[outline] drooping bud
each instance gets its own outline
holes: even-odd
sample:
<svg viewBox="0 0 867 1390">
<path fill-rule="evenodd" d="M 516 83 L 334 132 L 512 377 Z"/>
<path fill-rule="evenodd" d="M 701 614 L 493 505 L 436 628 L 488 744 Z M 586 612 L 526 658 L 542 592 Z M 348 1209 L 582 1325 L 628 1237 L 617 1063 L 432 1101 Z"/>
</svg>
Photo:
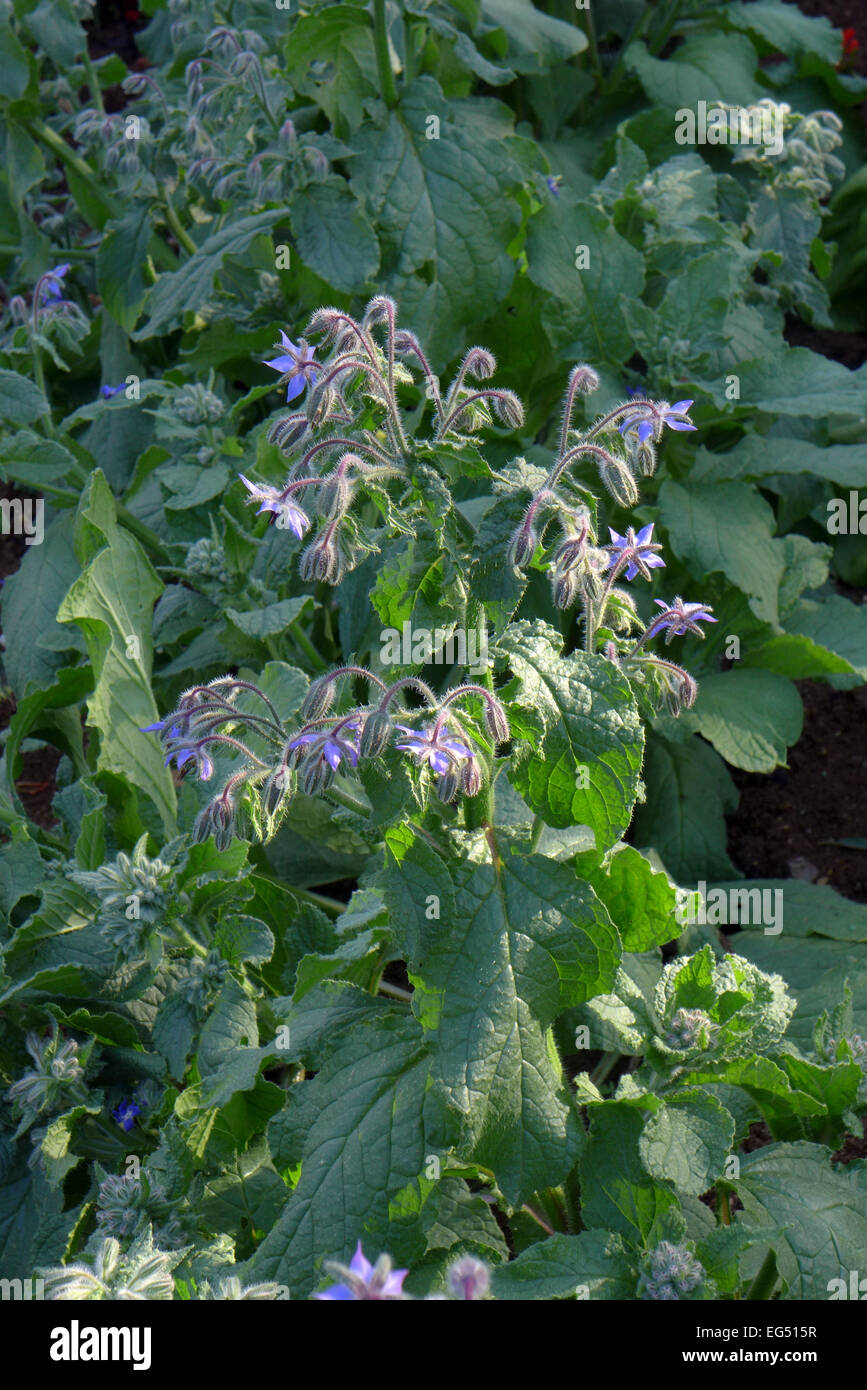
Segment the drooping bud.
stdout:
<svg viewBox="0 0 867 1390">
<path fill-rule="evenodd" d="M 448 772 L 439 776 L 437 780 L 437 793 L 439 800 L 447 804 L 452 802 L 457 794 L 458 788 L 458 779 L 454 773 Z"/>
<path fill-rule="evenodd" d="M 371 326 L 378 323 L 387 322 L 390 317 L 393 323 L 397 315 L 397 306 L 394 300 L 384 295 L 378 295 L 371 299 L 365 309 L 364 322 L 365 326 Z"/>
<path fill-rule="evenodd" d="M 466 795 L 472 797 L 476 796 L 482 788 L 482 773 L 475 758 L 465 760 L 461 769 L 461 788 Z"/>
<path fill-rule="evenodd" d="M 650 439 L 640 442 L 635 452 L 635 464 L 641 476 L 648 477 L 653 475 L 657 467 L 656 452 Z"/>
<path fill-rule="evenodd" d="M 580 582 L 574 571 L 555 572 L 552 584 L 552 593 L 556 607 L 561 610 L 568 610 L 574 603 L 580 586 Z"/>
<path fill-rule="evenodd" d="M 525 567 L 532 559 L 540 542 L 538 536 L 532 525 L 528 526 L 525 521 L 512 535 L 507 550 L 507 562 L 514 568 L 519 569 Z"/>
<path fill-rule="evenodd" d="M 375 710 L 365 721 L 361 735 L 359 749 L 360 757 L 367 759 L 380 757 L 387 745 L 391 731 L 391 721 L 387 712 L 382 710 Z"/>
<path fill-rule="evenodd" d="M 345 564 L 338 542 L 333 533 L 333 523 L 330 523 L 302 553 L 299 562 L 299 573 L 304 582 L 322 582 L 332 585 L 338 584 L 345 570 Z"/>
<path fill-rule="evenodd" d="M 345 476 L 333 473 L 324 478 L 317 492 L 317 507 L 319 515 L 326 520 L 338 518 L 344 516 L 350 504 L 352 493 L 352 486 Z"/>
<path fill-rule="evenodd" d="M 305 334 L 323 333 L 326 338 L 333 337 L 339 332 L 345 320 L 345 316 L 336 308 L 330 306 L 318 309 L 313 313 L 305 330 Z"/>
<path fill-rule="evenodd" d="M 510 737 L 510 730 L 507 715 L 500 701 L 493 699 L 485 702 L 484 717 L 484 725 L 496 745 L 506 742 Z"/>
<path fill-rule="evenodd" d="M 314 385 L 308 393 L 307 416 L 311 428 L 317 428 L 327 419 L 336 402 L 336 393 L 326 384 L 323 376 L 320 380 L 322 384 Z"/>
<path fill-rule="evenodd" d="M 512 429 L 518 429 L 523 425 L 525 416 L 523 406 L 516 394 L 510 391 L 502 391 L 491 395 L 493 407 L 500 420 L 508 427 Z"/>
<path fill-rule="evenodd" d="M 261 794 L 261 802 L 264 812 L 270 817 L 275 815 L 290 788 L 290 774 L 289 769 L 281 764 L 269 774 L 263 786 Z"/>
<path fill-rule="evenodd" d="M 269 429 L 267 437 L 269 441 L 280 447 L 283 452 L 288 452 L 301 441 L 309 429 L 309 423 L 305 414 L 294 414 L 293 415 L 279 419 Z"/>
<path fill-rule="evenodd" d="M 589 394 L 594 392 L 599 388 L 600 382 L 599 376 L 592 368 L 585 364 L 580 364 L 575 366 L 570 374 L 570 384 L 574 389 L 583 394 Z"/>
<path fill-rule="evenodd" d="M 600 479 L 618 505 L 624 508 L 631 508 L 639 502 L 639 491 L 635 480 L 625 463 L 620 460 L 612 458 L 602 462 L 599 467 Z"/>
<path fill-rule="evenodd" d="M 334 778 L 334 772 L 328 763 L 316 753 L 305 761 L 300 768 L 300 774 L 304 795 L 314 796 L 327 789 L 331 784 Z"/>
<path fill-rule="evenodd" d="M 327 675 L 314 681 L 310 686 L 300 707 L 300 716 L 305 722 L 317 720 L 324 717 L 332 706 L 335 693 L 335 682 Z"/>
<path fill-rule="evenodd" d="M 478 380 L 486 380 L 491 378 L 496 370 L 496 359 L 490 352 L 480 347 L 472 347 L 467 353 L 465 359 L 465 369 L 467 374 Z"/>
</svg>

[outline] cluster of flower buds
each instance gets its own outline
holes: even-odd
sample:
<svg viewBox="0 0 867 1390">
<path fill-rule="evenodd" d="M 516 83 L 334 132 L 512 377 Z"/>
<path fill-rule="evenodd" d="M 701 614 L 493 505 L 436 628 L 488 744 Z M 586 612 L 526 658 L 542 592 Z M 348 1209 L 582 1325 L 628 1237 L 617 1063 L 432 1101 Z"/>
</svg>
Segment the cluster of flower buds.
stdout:
<svg viewBox="0 0 867 1390">
<path fill-rule="evenodd" d="M 13 1112 L 19 1120 L 16 1136 L 24 1133 L 42 1112 L 66 1108 L 86 1098 L 84 1082 L 85 1067 L 93 1046 L 92 1042 L 81 1048 L 74 1039 L 65 1038 L 55 1023 L 49 1037 L 40 1037 L 34 1030 L 26 1034 L 25 1045 L 34 1065 L 9 1087 L 5 1096 L 13 1104 Z"/>
<path fill-rule="evenodd" d="M 647 1254 L 638 1284 L 638 1295 L 647 1300 L 676 1301 L 698 1290 L 705 1279 L 705 1270 L 686 1245 L 663 1241 Z"/>
<path fill-rule="evenodd" d="M 331 348 L 329 357 L 319 361 L 305 335 L 296 345 L 282 330 L 269 366 L 278 372 L 289 403 L 306 394 L 305 408 L 276 420 L 268 436 L 292 462 L 284 487 L 242 479 L 259 511 L 273 513 L 276 523 L 302 540 L 318 514 L 319 530 L 302 553 L 299 566 L 302 579 L 335 585 L 372 548 L 350 511 L 357 494 L 367 492 L 387 501 L 387 486 L 392 479 L 408 480 L 408 466 L 416 446 L 407 431 L 397 389 L 419 385 L 408 363 L 422 370 L 425 394 L 434 408 L 434 426 L 428 449 L 447 438 L 458 439 L 496 421 L 509 430 L 520 427 L 525 416 L 515 393 L 485 385 L 497 369 L 493 355 L 478 346 L 467 351 L 448 390 L 444 393 L 415 334 L 397 328 L 397 305 L 385 295 L 371 299 L 360 321 L 337 308 L 321 308 L 311 318 L 305 334 L 321 336 L 320 348 Z M 313 489 L 313 503 L 306 504 L 306 489 Z M 371 429 L 371 410 L 376 418 Z"/>
<path fill-rule="evenodd" d="M 757 128 L 762 131 L 762 140 L 744 141 L 732 146 L 734 162 L 747 161 L 765 169 L 779 185 L 807 188 L 818 201 L 831 195 L 834 183 L 845 179 L 846 169 L 844 163 L 832 152 L 842 144 L 842 121 L 833 111 L 819 110 L 805 116 L 793 111 L 787 103 L 765 98 L 753 106 L 746 108 L 746 117 L 741 116 L 739 108 L 723 107 L 728 111 L 737 113 L 739 119 L 749 121 L 751 130 Z M 774 140 L 768 139 L 765 134 L 769 127 Z"/>
<path fill-rule="evenodd" d="M 665 428 L 683 432 L 695 429 L 687 413 L 693 401 L 664 402 L 633 398 L 609 411 L 579 436 L 571 427 L 576 398 L 596 390 L 600 380 L 590 367 L 578 364 L 570 374 L 563 411 L 558 454 L 545 481 L 533 497 L 509 542 L 506 558 L 516 571 L 525 568 L 538 556 L 547 558 L 553 601 L 562 611 L 581 604 L 586 651 L 595 652 L 601 638 L 606 656 L 625 668 L 647 668 L 673 716 L 694 703 L 698 685 L 684 669 L 642 649 L 649 639 L 665 629 L 667 642 L 687 632 L 703 636 L 699 621 L 715 622 L 710 607 L 697 603 L 655 601 L 662 610 L 631 647 L 628 635 L 641 626 L 634 597 L 618 580 L 652 579 L 651 570 L 664 567 L 652 522 L 637 531 L 630 525 L 623 535 L 609 527 L 610 543 L 604 544 L 595 533 L 588 510 L 565 496 L 561 482 L 570 464 L 585 456 L 594 460 L 603 484 L 618 506 L 632 506 L 639 500 L 638 481 L 656 468 L 656 449 Z M 553 521 L 560 527 L 559 540 L 545 552 L 545 530 Z"/>
<path fill-rule="evenodd" d="M 461 721 L 457 704 L 470 696 L 482 700 L 484 731 L 496 747 L 510 738 L 507 714 L 497 697 L 480 685 L 461 683 L 439 699 L 421 679 L 404 677 L 389 686 L 362 667 L 344 666 L 314 681 L 301 707 L 302 727 L 293 735 L 287 731 L 268 697 L 253 684 L 227 676 L 185 691 L 173 713 L 142 731 L 158 733 L 166 750 L 166 764 L 197 770 L 200 780 L 209 780 L 214 773 L 213 749 L 220 746 L 233 756 L 240 753 L 246 762 L 229 776 L 221 790 L 199 814 L 192 831 L 194 842 L 213 837 L 218 849 L 228 848 L 237 822 L 238 804 L 242 788 L 252 793 L 247 803 L 256 830 L 267 838 L 273 832 L 297 785 L 305 795 L 318 795 L 331 788 L 338 773 L 354 773 L 360 761 L 379 758 L 390 744 L 434 775 L 439 800 L 449 803 L 460 793 L 471 798 L 479 793 L 485 779 L 482 749 Z M 377 701 L 338 714 L 330 714 L 340 680 L 350 676 L 363 677 L 376 691 Z M 402 691 L 413 690 L 423 701 L 421 710 L 399 710 L 402 722 L 397 722 L 394 707 Z M 239 692 L 248 690 L 262 701 L 267 712 L 262 714 L 237 706 Z M 237 735 L 239 725 L 265 745 L 262 757 Z"/>
<path fill-rule="evenodd" d="M 717 1026 L 704 1011 L 697 1009 L 681 1009 L 676 1010 L 670 1021 L 664 1040 L 666 1045 L 673 1050 L 686 1052 L 704 1050 L 708 1047 L 713 1033 L 717 1031 Z"/>
</svg>

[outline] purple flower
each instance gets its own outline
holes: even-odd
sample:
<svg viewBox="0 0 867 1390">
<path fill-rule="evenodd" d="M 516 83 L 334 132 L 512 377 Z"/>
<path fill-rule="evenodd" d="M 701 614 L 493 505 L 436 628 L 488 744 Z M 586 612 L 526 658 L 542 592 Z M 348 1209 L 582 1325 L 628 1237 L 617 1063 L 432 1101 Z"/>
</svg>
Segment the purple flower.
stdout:
<svg viewBox="0 0 867 1390">
<path fill-rule="evenodd" d="M 125 390 L 126 382 L 116 386 L 103 385 L 100 389 L 100 393 L 103 398 L 109 399 L 117 395 Z"/>
<path fill-rule="evenodd" d="M 282 490 L 270 485 L 252 482 L 243 475 L 238 475 L 251 495 L 251 500 L 260 502 L 256 515 L 266 512 L 272 512 L 278 516 L 278 525 L 285 529 L 290 529 L 300 540 L 309 527 L 311 522 L 301 507 L 289 498 L 284 497 Z"/>
<path fill-rule="evenodd" d="M 656 552 L 662 548 L 651 541 L 654 523 L 650 523 L 636 534 L 633 528 L 629 527 L 625 536 L 621 536 L 609 526 L 612 544 L 609 548 L 612 552 L 607 568 L 628 561 L 625 573 L 626 580 L 631 581 L 639 571 L 644 578 L 650 579 L 649 569 L 666 566 L 664 561 Z"/>
<path fill-rule="evenodd" d="M 546 183 L 549 190 L 555 197 L 559 197 L 560 187 L 562 180 L 562 176 L 558 175 L 551 175 L 546 178 Z"/>
<path fill-rule="evenodd" d="M 421 730 L 415 730 L 398 723 L 395 728 L 406 734 L 406 740 L 395 745 L 398 750 L 409 752 L 422 766 L 426 761 L 437 775 L 448 774 L 464 760 L 473 760 L 475 756 L 474 750 L 449 733 L 446 725 L 427 725 Z"/>
<path fill-rule="evenodd" d="M 119 1105 L 111 1114 L 115 1120 L 126 1133 L 130 1132 L 134 1125 L 136 1117 L 141 1114 L 141 1108 L 133 1102 L 126 1101 L 122 1101 Z"/>
<path fill-rule="evenodd" d="M 281 329 L 280 336 L 285 353 L 270 361 L 265 363 L 282 374 L 293 373 L 287 385 L 287 402 L 295 399 L 302 394 L 307 384 L 315 380 L 319 372 L 315 369 L 304 369 L 304 364 L 311 362 L 315 351 L 314 347 L 305 345 L 304 347 L 294 345 Z"/>
<path fill-rule="evenodd" d="M 703 638 L 705 635 L 698 625 L 699 621 L 718 622 L 712 615 L 712 609 L 707 605 L 699 603 L 685 603 L 679 595 L 670 604 L 663 600 L 657 599 L 653 601 L 664 611 L 645 632 L 645 639 L 648 639 L 664 628 L 668 630 L 666 634 L 666 643 L 670 642 L 674 636 L 680 636 L 690 632 Z"/>
<path fill-rule="evenodd" d="M 392 1270 L 390 1256 L 382 1254 L 374 1267 L 364 1256 L 360 1239 L 348 1268 L 334 1261 L 325 1261 L 325 1267 L 329 1273 L 339 1274 L 345 1281 L 313 1296 L 317 1299 L 324 1301 L 369 1300 L 402 1300 L 407 1297 L 402 1290 L 402 1284 L 409 1270 Z"/>
<path fill-rule="evenodd" d="M 63 287 L 61 283 L 70 270 L 70 263 L 65 263 L 55 267 L 49 272 L 43 282 L 42 296 L 45 301 L 60 301 L 63 297 L 62 293 Z"/>
<path fill-rule="evenodd" d="M 310 745 L 310 761 L 327 762 L 333 772 L 337 771 L 342 760 L 346 760 L 354 769 L 357 765 L 359 753 L 358 742 L 358 732 L 360 728 L 360 720 L 354 719 L 337 724 L 331 731 L 312 731 L 300 735 L 288 744 L 290 750 Z"/>
<path fill-rule="evenodd" d="M 212 777 L 214 770 L 213 762 L 205 750 L 194 745 L 191 747 L 181 742 L 179 746 L 170 747 L 165 758 L 165 766 L 169 766 L 172 760 L 176 760 L 178 772 L 192 758 L 198 767 L 200 780 L 208 780 Z M 150 725 L 142 727 L 141 732 L 159 732 L 167 745 L 184 739 L 184 735 L 179 725 L 172 725 L 167 736 L 163 734 L 168 721 L 158 721 Z"/>
<path fill-rule="evenodd" d="M 474 1301 L 484 1298 L 490 1290 L 490 1271 L 486 1264 L 472 1255 L 466 1255 L 449 1267 L 447 1274 L 448 1286 L 453 1297 L 463 1301 Z"/>
<path fill-rule="evenodd" d="M 649 417 L 639 413 L 627 416 L 618 427 L 622 434 L 635 428 L 639 441 L 644 442 L 654 434 L 657 422 L 660 430 L 663 424 L 676 431 L 689 431 L 697 429 L 688 419 L 687 413 L 694 400 L 684 400 L 671 405 L 664 402 L 657 403 L 658 417 Z"/>
</svg>

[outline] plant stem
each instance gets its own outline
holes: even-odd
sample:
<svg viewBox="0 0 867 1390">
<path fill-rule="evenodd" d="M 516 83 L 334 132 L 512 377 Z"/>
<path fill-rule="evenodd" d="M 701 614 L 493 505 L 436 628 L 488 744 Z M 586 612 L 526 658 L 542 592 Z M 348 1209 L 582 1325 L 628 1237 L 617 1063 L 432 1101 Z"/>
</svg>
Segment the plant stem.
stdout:
<svg viewBox="0 0 867 1390">
<path fill-rule="evenodd" d="M 535 815 L 533 821 L 530 842 L 530 852 L 532 853 L 537 850 L 543 833 L 545 828 L 545 822 L 541 816 Z"/>
<path fill-rule="evenodd" d="M 167 188 L 163 185 L 160 190 L 166 214 L 166 219 L 179 244 L 192 256 L 196 254 L 198 248 L 183 226 L 174 208 Z"/>
<path fill-rule="evenodd" d="M 346 910 L 347 904 L 336 899 L 290 883 L 288 891 L 301 900 L 317 907 L 335 917 L 339 916 Z"/>
<path fill-rule="evenodd" d="M 746 1295 L 746 1300 L 753 1301 L 770 1299 L 777 1281 L 777 1270 L 774 1250 L 770 1248 L 763 1263 Z"/>
<path fill-rule="evenodd" d="M 410 1002 L 413 994 L 399 986 L 380 980 L 378 986 L 378 992 L 387 995 L 405 1002 Z"/>
<path fill-rule="evenodd" d="M 301 627 L 297 620 L 289 625 L 289 632 L 291 637 L 311 663 L 314 670 L 323 671 L 328 669 L 327 664 L 316 649 Z"/>
<path fill-rule="evenodd" d="M 92 101 L 100 113 L 104 116 L 105 110 L 99 81 L 85 39 L 85 46 L 82 52 L 82 60 L 86 73 Z"/>
<path fill-rule="evenodd" d="M 730 1195 L 727 1188 L 719 1186 L 717 1190 L 719 1205 L 719 1209 L 721 1224 L 729 1226 L 731 1222 Z"/>
<path fill-rule="evenodd" d="M 617 1052 L 606 1052 L 593 1070 L 590 1075 L 590 1081 L 598 1087 L 601 1083 L 605 1081 L 620 1059 L 622 1055 Z"/>
<path fill-rule="evenodd" d="M 325 794 L 333 798 L 338 804 L 351 811 L 366 818 L 370 813 L 370 806 L 354 797 L 349 793 L 333 785 L 328 787 Z"/>
<path fill-rule="evenodd" d="M 394 75 L 391 65 L 385 8 L 385 0 L 373 0 L 374 24 L 374 40 L 381 93 L 385 105 L 390 109 L 395 108 L 398 99 Z"/>
</svg>

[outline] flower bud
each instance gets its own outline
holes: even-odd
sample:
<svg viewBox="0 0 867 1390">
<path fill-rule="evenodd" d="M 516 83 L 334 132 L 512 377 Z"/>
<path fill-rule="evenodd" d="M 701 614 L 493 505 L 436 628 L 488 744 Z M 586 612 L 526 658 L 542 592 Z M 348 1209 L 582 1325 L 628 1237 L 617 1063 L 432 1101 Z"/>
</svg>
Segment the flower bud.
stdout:
<svg viewBox="0 0 867 1390">
<path fill-rule="evenodd" d="M 290 786 L 290 774 L 287 767 L 280 765 L 269 774 L 262 788 L 261 797 L 262 808 L 269 817 L 274 816 L 279 808 Z"/>
<path fill-rule="evenodd" d="M 639 502 L 639 492 L 636 482 L 628 468 L 621 460 L 613 459 L 601 462 L 599 469 L 601 481 L 616 502 L 623 508 L 631 508 Z"/>
<path fill-rule="evenodd" d="M 306 722 L 320 719 L 326 715 L 332 706 L 335 693 L 335 682 L 326 675 L 314 681 L 310 686 L 300 707 L 300 718 Z"/>
<path fill-rule="evenodd" d="M 345 515 L 350 503 L 352 494 L 352 488 L 345 476 L 334 474 L 326 476 L 318 489 L 317 504 L 318 514 L 326 520 L 339 518 Z"/>
<path fill-rule="evenodd" d="M 507 562 L 514 568 L 520 569 L 529 564 L 535 553 L 539 543 L 538 535 L 532 525 L 528 527 L 526 522 L 516 529 L 511 538 L 507 550 Z"/>
<path fill-rule="evenodd" d="M 375 710 L 365 721 L 360 740 L 359 751 L 361 758 L 376 758 L 380 756 L 387 746 L 391 729 L 391 722 L 388 713 L 382 710 Z"/>
<path fill-rule="evenodd" d="M 461 771 L 461 788 L 466 795 L 472 797 L 476 796 L 482 788 L 482 776 L 481 771 L 475 758 L 464 761 Z"/>
<path fill-rule="evenodd" d="M 656 469 L 657 463 L 655 451 L 650 440 L 640 441 L 635 452 L 635 465 L 640 475 L 646 477 L 652 476 Z"/>
<path fill-rule="evenodd" d="M 439 800 L 447 804 L 454 800 L 458 790 L 458 779 L 452 772 L 448 772 L 439 776 L 437 782 L 437 793 Z"/>
<path fill-rule="evenodd" d="M 289 452 L 292 447 L 299 443 L 308 431 L 309 425 L 305 414 L 294 414 L 293 415 L 279 419 L 269 429 L 267 437 L 269 441 L 280 447 L 282 451 Z"/>
<path fill-rule="evenodd" d="M 491 353 L 480 347 L 473 347 L 467 352 L 465 360 L 465 369 L 467 374 L 478 380 L 486 380 L 491 378 L 496 370 L 496 359 Z"/>
<path fill-rule="evenodd" d="M 395 333 L 394 340 L 394 348 L 395 352 L 401 355 L 405 355 L 414 354 L 418 346 L 418 343 L 415 335 L 404 330 L 400 330 Z"/>
<path fill-rule="evenodd" d="M 507 715 L 501 703 L 497 700 L 493 699 L 485 702 L 484 719 L 485 727 L 496 745 L 506 742 L 510 736 L 510 730 Z"/>
<path fill-rule="evenodd" d="M 574 604 L 580 585 L 577 577 L 573 571 L 566 571 L 561 573 L 555 573 L 552 585 L 552 592 L 555 605 L 559 610 L 566 610 Z"/>
<path fill-rule="evenodd" d="M 299 573 L 304 582 L 324 582 L 330 585 L 336 585 L 340 580 L 345 570 L 345 564 L 338 544 L 332 534 L 329 526 L 303 551 L 299 561 Z"/>
<path fill-rule="evenodd" d="M 316 753 L 302 764 L 300 771 L 302 786 L 305 795 L 314 796 L 327 789 L 334 780 L 334 772 L 328 763 Z"/>
<path fill-rule="evenodd" d="M 397 306 L 394 300 L 384 295 L 378 295 L 371 299 L 365 309 L 364 322 L 367 327 L 375 324 L 388 321 L 390 316 L 393 322 L 397 315 Z"/>
<path fill-rule="evenodd" d="M 317 333 L 323 333 L 326 338 L 335 336 L 340 330 L 344 322 L 344 317 L 339 309 L 332 307 L 323 307 L 313 313 L 305 330 L 305 335 Z"/>
<path fill-rule="evenodd" d="M 570 383 L 578 391 L 583 394 L 589 394 L 596 391 L 601 383 L 598 375 L 592 368 L 585 364 L 579 364 L 574 367 L 570 375 Z"/>
<path fill-rule="evenodd" d="M 586 527 L 582 535 L 566 539 L 558 549 L 554 556 L 554 565 L 559 572 L 580 568 L 586 558 L 587 552 L 587 532 Z"/>
<path fill-rule="evenodd" d="M 525 416 L 523 406 L 515 393 L 510 391 L 503 391 L 491 395 L 493 407 L 500 420 L 508 427 L 512 429 L 518 429 L 523 425 Z"/>
</svg>

